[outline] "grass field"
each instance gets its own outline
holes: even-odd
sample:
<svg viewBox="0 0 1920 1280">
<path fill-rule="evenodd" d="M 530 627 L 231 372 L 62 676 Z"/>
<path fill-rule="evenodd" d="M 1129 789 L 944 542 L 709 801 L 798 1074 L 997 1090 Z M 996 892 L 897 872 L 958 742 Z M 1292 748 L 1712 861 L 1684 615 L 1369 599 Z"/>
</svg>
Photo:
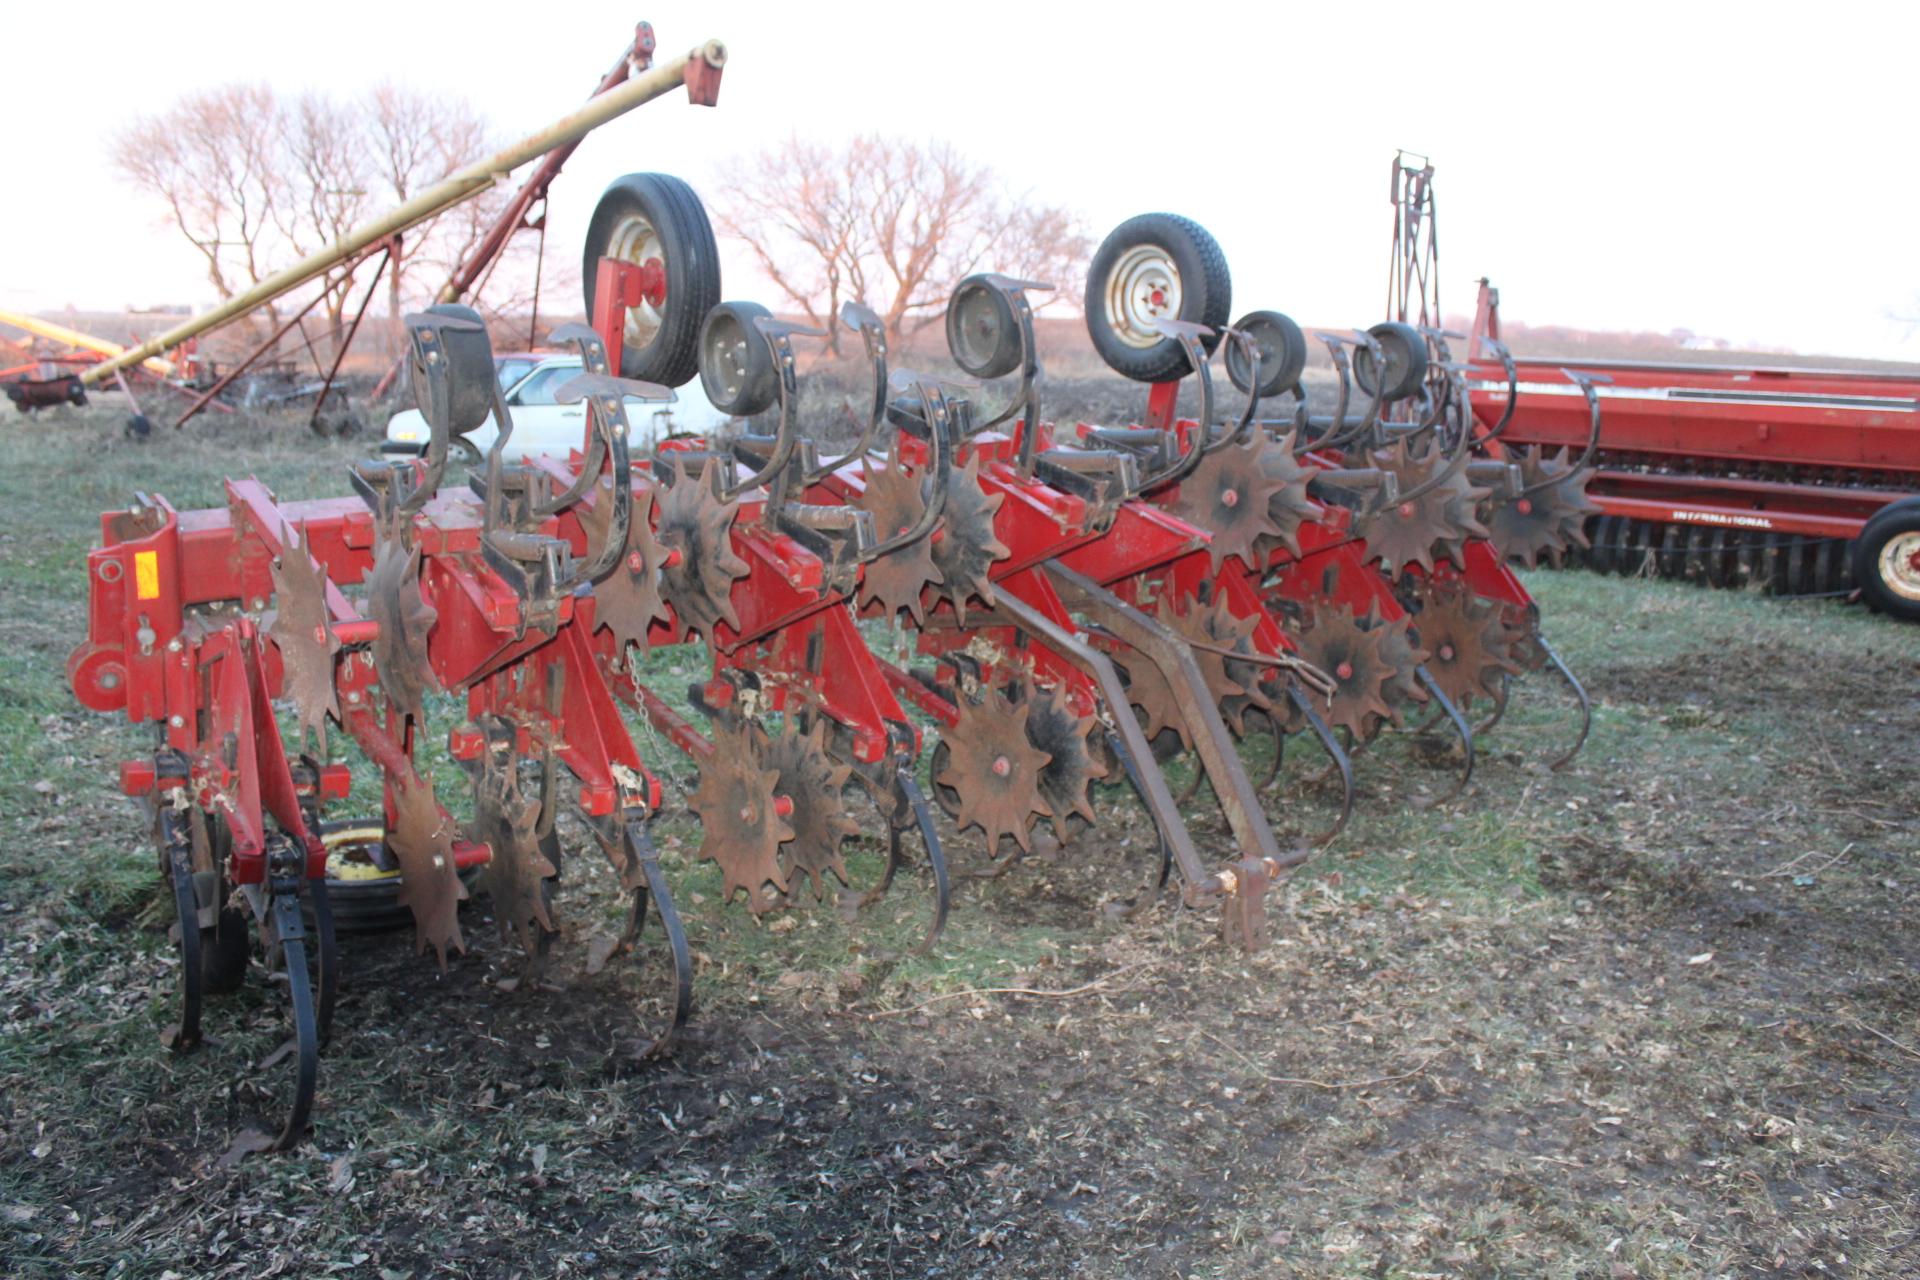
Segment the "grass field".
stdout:
<svg viewBox="0 0 1920 1280">
<path fill-rule="evenodd" d="M 697 1009 L 687 1044 L 667 1061 L 631 1061 L 632 1007 L 660 978 L 657 958 L 585 973 L 590 936 L 607 928 L 615 902 L 590 842 L 569 829 L 564 943 L 546 984 L 517 986 L 518 953 L 470 906 L 467 954 L 442 975 L 400 935 L 356 936 L 312 1141 L 288 1156 L 220 1159 L 254 1105 L 246 1070 L 284 1034 L 278 994 L 263 973 L 208 1010 L 213 1046 L 174 1059 L 157 1042 L 173 1011 L 169 914 L 139 815 L 112 790 L 113 762 L 149 749 L 145 731 L 79 709 L 65 686 L 64 657 L 84 631 L 83 559 L 102 512 L 141 488 L 187 507 L 219 503 L 221 475 L 255 473 L 287 498 L 340 492 L 352 445 L 204 419 L 180 436 L 131 445 L 105 411 L 0 423 L 0 1271 L 29 1276 L 1452 1276 L 1920 1275 L 1920 865 L 1920 633 L 1853 610 L 1570 573 L 1530 575 L 1555 639 L 1596 700 L 1593 739 L 1565 772 L 1541 767 L 1572 732 L 1568 703 L 1541 677 L 1525 681 L 1462 800 L 1438 811 L 1410 803 L 1447 775 L 1403 742 L 1362 757 L 1358 814 L 1346 835 L 1275 892 L 1275 945 L 1254 957 L 1222 944 L 1211 921 L 1162 902 L 1124 921 L 1109 909 L 1152 861 L 1145 822 L 1117 790 L 1101 796 L 1102 827 L 997 879 L 962 878 L 950 927 L 933 956 L 911 954 L 926 898 L 909 883 L 870 919 L 807 906 L 760 923 L 720 903 L 717 872 L 689 858 L 698 836 L 676 803 L 658 832 L 697 955 Z M 1283 789 L 1272 809 L 1283 830 L 1307 830 L 1327 797 Z M 682 798 L 694 771 L 644 728 L 641 749 Z M 978 868 L 983 851 L 948 831 L 957 863 Z"/>
</svg>

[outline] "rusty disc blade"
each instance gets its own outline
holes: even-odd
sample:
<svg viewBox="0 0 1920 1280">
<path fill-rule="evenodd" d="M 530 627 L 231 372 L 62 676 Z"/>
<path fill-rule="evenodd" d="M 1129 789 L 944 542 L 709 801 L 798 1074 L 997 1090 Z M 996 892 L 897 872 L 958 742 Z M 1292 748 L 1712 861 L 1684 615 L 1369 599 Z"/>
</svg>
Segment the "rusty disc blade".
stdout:
<svg viewBox="0 0 1920 1280">
<path fill-rule="evenodd" d="M 1317 601 L 1306 614 L 1305 625 L 1298 638 L 1300 655 L 1333 679 L 1335 688 L 1328 702 L 1319 710 L 1329 726 L 1344 728 L 1362 740 L 1393 714 L 1385 689 L 1396 673 L 1384 650 L 1385 630 L 1364 628 L 1352 612 L 1335 601 Z"/>
<path fill-rule="evenodd" d="M 340 711 L 335 680 L 335 657 L 342 645 L 332 628 L 325 593 L 326 577 L 310 555 L 302 527 L 288 527 L 283 555 L 271 564 L 277 612 L 268 633 L 281 652 L 285 691 L 295 704 L 304 742 L 307 731 L 313 731 L 323 757 L 327 751 L 327 719 L 340 720 Z"/>
<path fill-rule="evenodd" d="M 431 781 L 424 777 L 395 779 L 396 821 L 386 840 L 400 866 L 403 879 L 396 901 L 412 911 L 416 925 L 416 951 L 433 947 L 444 971 L 449 947 L 462 953 L 466 950 L 457 915 L 458 902 L 468 895 L 460 880 L 453 855 L 454 820 L 438 804 Z"/>
<path fill-rule="evenodd" d="M 668 553 L 650 527 L 655 495 L 651 486 L 637 485 L 632 492 L 631 513 L 623 555 L 606 576 L 593 584 L 596 626 L 612 632 L 617 663 L 624 665 L 630 645 L 647 652 L 650 625 L 671 618 L 661 592 L 661 572 Z M 588 557 L 597 556 L 608 536 L 612 513 L 611 485 L 604 477 L 591 504 L 581 503 L 578 507 L 580 521 L 588 536 Z"/>
<path fill-rule="evenodd" d="M 933 536 L 904 545 L 865 565 L 857 601 L 862 607 L 878 602 L 889 621 L 902 609 L 908 610 L 917 624 L 925 624 L 924 589 L 944 581 L 933 557 Z M 885 467 L 875 467 L 870 460 L 863 460 L 865 486 L 856 504 L 872 514 L 876 539 L 884 542 L 914 527 L 927 507 L 920 476 L 910 473 L 899 464 L 897 437 Z"/>
<path fill-rule="evenodd" d="M 410 518 L 396 513 L 388 523 L 377 525 L 374 564 L 367 578 L 367 612 L 379 627 L 370 647 L 380 684 L 394 708 L 418 720 L 425 692 L 436 686 L 428 655 L 428 637 L 438 613 L 420 594 L 420 550 L 410 542 Z"/>
<path fill-rule="evenodd" d="M 952 602 L 960 625 L 965 625 L 967 600 L 974 596 L 991 608 L 995 599 L 989 573 L 993 562 L 1009 558 L 1011 552 L 996 538 L 993 517 L 1005 500 L 1005 494 L 987 494 L 979 478 L 980 458 L 976 452 L 963 467 L 950 469 L 940 536 L 932 540 L 930 551 L 944 595 Z"/>
<path fill-rule="evenodd" d="M 1205 455 L 1178 487 L 1176 495 L 1166 507 L 1171 513 L 1209 534 L 1208 550 L 1212 566 L 1217 572 L 1229 557 L 1237 558 L 1249 569 L 1256 566 L 1255 546 L 1264 538 L 1280 539 L 1286 530 L 1271 517 L 1271 502 L 1286 485 L 1286 479 L 1270 477 L 1263 462 L 1273 445 L 1263 437 L 1256 437 L 1219 448 Z"/>
<path fill-rule="evenodd" d="M 1001 836 L 1012 836 L 1023 850 L 1031 851 L 1030 828 L 1034 816 L 1051 816 L 1052 811 L 1040 793 L 1040 777 L 1051 756 L 1030 742 L 1027 731 L 1031 705 L 1010 703 L 1000 691 L 988 688 L 978 702 L 963 698 L 959 702 L 959 722 L 942 736 L 949 752 L 947 768 L 933 781 L 957 794 L 956 825 L 963 830 L 973 825 L 982 828 L 990 856 L 997 850 Z"/>
<path fill-rule="evenodd" d="M 1039 792 L 1052 817 L 1056 840 L 1064 846 L 1070 837 L 1070 819 L 1076 815 L 1089 824 L 1096 822 L 1089 795 L 1091 782 L 1108 777 L 1109 765 L 1090 748 L 1090 736 L 1097 723 L 1095 715 L 1075 715 L 1063 689 L 1040 689 L 1028 699 L 1027 737 L 1031 745 L 1051 757 L 1040 771 Z"/>
<path fill-rule="evenodd" d="M 1421 646 L 1430 653 L 1426 668 L 1436 684 L 1456 706 L 1464 711 L 1477 696 L 1497 700 L 1502 675 L 1518 672 L 1517 666 L 1506 656 L 1507 644 L 1501 620 L 1492 605 L 1475 597 L 1462 583 L 1424 579 L 1419 595 L 1420 607 L 1413 624 Z"/>
<path fill-rule="evenodd" d="M 763 764 L 767 738 L 756 727 L 746 726 L 716 729 L 713 751 L 700 765 L 699 784 L 688 804 L 701 821 L 702 839 L 699 856 L 714 860 L 723 872 L 723 899 L 729 901 L 742 892 L 747 896 L 749 910 L 758 915 L 776 907 L 787 889 L 787 878 L 781 864 L 780 845 L 795 838 L 795 830 L 777 810 L 779 772 Z"/>
<path fill-rule="evenodd" d="M 549 878 L 559 874 L 540 847 L 538 832 L 542 805 L 522 784 L 517 756 L 511 750 L 495 751 L 490 748 L 485 763 L 475 779 L 475 802 L 471 838 L 489 845 L 490 857 L 480 880 L 491 900 L 496 920 L 503 934 L 516 939 L 529 956 L 538 954 L 541 935 L 557 932 L 548 904 Z"/>
<path fill-rule="evenodd" d="M 823 900 L 831 889 L 826 879 L 831 874 L 843 889 L 851 886 L 843 855 L 844 842 L 861 831 L 858 823 L 849 815 L 842 793 L 853 772 L 850 766 L 834 762 L 825 749 L 825 720 L 816 718 L 809 731 L 800 731 L 794 718 L 789 715 L 781 733 L 768 744 L 765 763 L 777 773 L 776 793 L 788 797 L 794 806 L 787 820 L 794 837 L 779 846 L 780 863 L 789 892 L 797 896 L 803 879 L 816 901 Z"/>
<path fill-rule="evenodd" d="M 731 601 L 732 583 L 748 574 L 749 566 L 733 549 L 731 531 L 739 502 L 722 502 L 716 495 L 718 473 L 716 460 L 708 458 L 697 479 L 686 476 L 684 465 L 675 460 L 676 478 L 659 499 L 655 534 L 666 555 L 661 573 L 661 592 L 683 627 L 712 641 L 714 627 L 722 621 L 737 629 L 739 620 Z"/>
</svg>

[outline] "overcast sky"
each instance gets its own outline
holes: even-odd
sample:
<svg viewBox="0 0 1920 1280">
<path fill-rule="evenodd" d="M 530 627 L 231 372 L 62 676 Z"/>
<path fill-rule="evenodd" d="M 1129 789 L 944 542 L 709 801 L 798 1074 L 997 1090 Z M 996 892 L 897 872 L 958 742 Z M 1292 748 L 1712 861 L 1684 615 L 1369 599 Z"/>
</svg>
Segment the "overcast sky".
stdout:
<svg viewBox="0 0 1920 1280">
<path fill-rule="evenodd" d="M 709 192 L 718 163 L 788 132 L 829 143 L 865 129 L 954 143 L 1038 197 L 1084 210 L 1097 237 L 1129 214 L 1156 209 L 1188 214 L 1213 230 L 1232 264 L 1236 312 L 1270 306 L 1317 325 L 1364 323 L 1382 314 L 1391 215 L 1386 176 L 1397 146 L 1435 158 L 1447 308 L 1468 311 L 1475 277 L 1492 276 L 1512 319 L 1610 329 L 1687 329 L 1740 342 L 1869 357 L 1920 359 L 1920 339 L 1896 316 L 1920 313 L 1920 265 L 1905 233 L 1920 206 L 1920 175 L 1907 146 L 1920 8 L 1906 6 L 1273 4 L 914 4 L 680 3 L 497 6 L 437 3 L 286 6 L 204 0 L 187 12 L 161 4 L 17 5 L 7 18 L 9 162 L 0 212 L 0 306 L 33 310 L 212 301 L 194 252 L 109 170 L 107 143 L 132 114 L 164 108 L 183 92 L 241 78 L 351 95 L 385 77 L 474 100 L 503 137 L 520 137 L 577 106 L 644 16 L 668 51 L 718 36 L 732 52 L 718 109 L 691 109 L 678 97 L 645 107 L 589 137 L 554 188 L 550 241 L 573 255 L 598 192 L 623 171 L 673 171 Z M 765 291 L 735 255 L 726 293 L 750 298 Z"/>
</svg>

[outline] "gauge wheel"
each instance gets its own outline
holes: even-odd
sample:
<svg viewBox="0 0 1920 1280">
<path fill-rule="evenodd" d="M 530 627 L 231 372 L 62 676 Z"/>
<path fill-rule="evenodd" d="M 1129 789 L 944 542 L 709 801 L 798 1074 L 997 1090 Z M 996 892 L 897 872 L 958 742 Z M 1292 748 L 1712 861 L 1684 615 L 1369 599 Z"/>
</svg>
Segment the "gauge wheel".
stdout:
<svg viewBox="0 0 1920 1280">
<path fill-rule="evenodd" d="M 1176 380 L 1193 371 L 1183 348 L 1153 327 L 1155 319 L 1174 319 L 1196 323 L 1217 331 L 1227 324 L 1231 307 L 1231 281 L 1225 257 L 1213 237 L 1201 225 L 1178 215 L 1151 212 L 1128 219 L 1107 236 L 1095 254 L 1088 272 L 1085 299 L 1086 322 L 1093 345 L 1111 369 L 1131 379 L 1148 383 Z M 1216 331 L 1203 341 L 1210 353 L 1220 340 Z"/>
<path fill-rule="evenodd" d="M 593 317 L 599 259 L 609 257 L 641 266 L 657 260 L 664 271 L 665 289 L 657 301 L 644 299 L 626 311 L 619 362 L 622 376 L 672 387 L 684 385 L 698 373 L 699 339 L 704 317 L 720 302 L 721 276 L 718 252 L 710 222 L 698 196 L 684 180 L 666 174 L 638 173 L 617 178 L 603 194 L 591 217 L 583 255 L 582 278 L 587 315 Z"/>
<path fill-rule="evenodd" d="M 727 302 L 710 309 L 699 330 L 699 369 L 703 388 L 710 403 L 719 411 L 733 417 L 752 417 L 772 407 L 779 395 L 779 376 L 768 340 L 755 327 L 756 320 L 771 318 L 767 309 L 752 302 Z"/>
<path fill-rule="evenodd" d="M 1006 376 L 1020 367 L 1022 355 L 1021 327 L 1012 301 L 1006 291 L 990 283 L 983 275 L 973 275 L 962 280 L 953 290 L 945 317 L 946 336 L 951 358 L 971 377 L 990 379 Z"/>
<path fill-rule="evenodd" d="M 1388 402 L 1396 402 L 1416 395 L 1425 379 L 1428 369 L 1427 344 L 1419 331 L 1403 323 L 1387 321 L 1372 326 L 1367 332 L 1380 344 L 1385 364 L 1385 389 L 1381 397 Z M 1370 350 L 1363 347 L 1356 350 L 1352 363 L 1355 380 L 1364 393 L 1374 395 L 1373 360 Z"/>
<path fill-rule="evenodd" d="M 1250 313 L 1242 317 L 1235 326 L 1250 338 L 1257 350 L 1260 384 L 1258 395 L 1263 398 L 1274 396 L 1296 388 L 1305 366 L 1307 351 L 1304 335 L 1297 323 L 1283 313 L 1264 310 Z M 1229 343 L 1226 348 L 1225 365 L 1232 384 L 1243 393 L 1251 391 L 1251 368 L 1239 344 Z"/>
<path fill-rule="evenodd" d="M 1854 543 L 1851 562 L 1853 580 L 1869 607 L 1905 621 L 1920 621 L 1920 499 L 1906 499 L 1881 509 L 1866 524 Z"/>
<path fill-rule="evenodd" d="M 351 819 L 321 823 L 321 838 L 328 852 L 327 879 L 329 904 L 337 931 L 344 933 L 379 932 L 412 924 L 412 911 L 397 900 L 404 880 L 392 853 L 385 848 L 385 830 L 379 819 Z M 460 870 L 460 880 L 471 890 L 479 875 L 479 867 Z"/>
</svg>

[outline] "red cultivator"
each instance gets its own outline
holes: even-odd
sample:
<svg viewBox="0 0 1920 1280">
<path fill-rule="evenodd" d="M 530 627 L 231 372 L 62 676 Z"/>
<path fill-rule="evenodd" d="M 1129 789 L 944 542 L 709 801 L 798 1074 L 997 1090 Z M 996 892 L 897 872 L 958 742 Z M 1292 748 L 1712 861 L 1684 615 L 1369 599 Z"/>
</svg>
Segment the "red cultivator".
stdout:
<svg viewBox="0 0 1920 1280">
<path fill-rule="evenodd" d="M 690 953 L 649 828 L 669 800 L 635 746 L 622 707 L 636 711 L 700 768 L 686 801 L 730 899 L 757 914 L 830 893 L 851 909 L 877 900 L 906 875 L 928 889 L 927 940 L 948 917 L 948 871 L 936 820 L 918 782 L 924 736 L 908 705 L 939 727 L 925 767 L 935 801 L 961 830 L 979 829 L 994 874 L 1031 847 L 1041 824 L 1059 845 L 1097 819 L 1093 784 L 1131 783 L 1161 838 L 1149 890 L 1178 870 L 1185 905 L 1218 909 L 1229 936 L 1259 946 L 1267 887 L 1344 822 L 1354 794 L 1347 750 L 1430 710 L 1459 736 L 1462 786 L 1473 766 L 1472 702 L 1504 708 L 1510 676 L 1555 660 L 1530 599 L 1486 539 L 1515 527 L 1557 546 L 1578 478 L 1470 460 L 1464 390 L 1439 336 L 1392 325 L 1329 341 L 1342 379 L 1333 415 L 1314 417 L 1299 390 L 1305 339 L 1285 316 L 1259 311 L 1228 327 L 1229 286 L 1218 246 L 1195 224 L 1157 214 L 1128 222 L 1103 244 L 1089 283 L 1089 325 L 1116 370 L 1154 384 L 1145 425 L 1058 430 L 1044 422 L 1026 282 L 985 274 L 961 282 L 947 313 L 950 352 L 974 379 L 1013 378 L 1013 395 L 990 415 L 970 384 L 892 371 L 878 318 L 854 304 L 842 316 L 866 340 L 872 393 L 857 441 L 829 457 L 803 429 L 792 341 L 807 334 L 748 303 L 721 303 L 713 236 L 697 197 L 678 179 L 642 173 L 612 185 L 593 219 L 592 322 L 553 335 L 579 349 L 584 370 L 563 394 L 586 403 L 581 446 L 568 457 L 504 463 L 512 425 L 478 318 L 456 305 L 409 317 L 414 388 L 432 437 L 423 459 L 355 466 L 352 497 L 283 504 L 256 481 L 229 481 L 225 509 L 182 513 L 148 496 L 103 520 L 103 546 L 90 555 L 91 632 L 69 665 L 81 701 L 161 728 L 155 756 L 123 767 L 125 790 L 155 802 L 163 870 L 178 903 L 184 1005 L 174 1047 L 199 1040 L 202 995 L 240 980 L 255 935 L 288 975 L 296 1075 L 278 1145 L 300 1139 L 340 977 L 334 929 L 400 907 L 442 964 L 465 945 L 457 907 L 473 887 L 537 967 L 556 938 L 562 811 L 593 833 L 630 905 L 614 950 L 636 951 L 657 919 L 660 984 L 641 1009 L 650 1049 L 667 1045 L 690 1011 Z M 715 405 L 741 416 L 772 415 L 771 433 L 667 442 L 651 460 L 630 457 L 624 397 L 658 397 L 698 373 Z M 1342 791 L 1333 829 L 1283 847 L 1266 801 L 1293 733 L 1314 737 Z M 462 822 L 418 761 L 430 694 L 465 696 L 447 745 L 474 792 Z M 342 727 L 382 780 L 378 823 L 329 824 L 323 808 L 348 796 L 347 767 L 329 755 L 329 726 Z M 701 643 L 710 673 L 681 699 L 648 685 L 650 647 Z M 856 885 L 845 856 L 860 802 L 877 807 L 889 854 L 873 884 Z M 908 672 L 875 656 L 861 636 L 860 616 L 910 627 L 927 668 Z M 501 430 L 484 466 L 448 483 L 452 446 L 491 415 Z M 1205 850 L 1183 807 L 1207 781 L 1231 847 Z M 1228 375 L 1247 398 L 1237 419 L 1217 425 L 1210 357 L 1224 338 Z M 1183 752 L 1196 762 L 1184 797 L 1161 766 Z M 1271 762 L 1250 771 L 1240 740 L 1271 738 Z M 1178 382 L 1195 377 L 1198 415 L 1176 419 Z M 1292 392 L 1292 418 L 1260 419 L 1262 399 Z M 599 251 L 644 246 L 638 262 Z"/>
</svg>

